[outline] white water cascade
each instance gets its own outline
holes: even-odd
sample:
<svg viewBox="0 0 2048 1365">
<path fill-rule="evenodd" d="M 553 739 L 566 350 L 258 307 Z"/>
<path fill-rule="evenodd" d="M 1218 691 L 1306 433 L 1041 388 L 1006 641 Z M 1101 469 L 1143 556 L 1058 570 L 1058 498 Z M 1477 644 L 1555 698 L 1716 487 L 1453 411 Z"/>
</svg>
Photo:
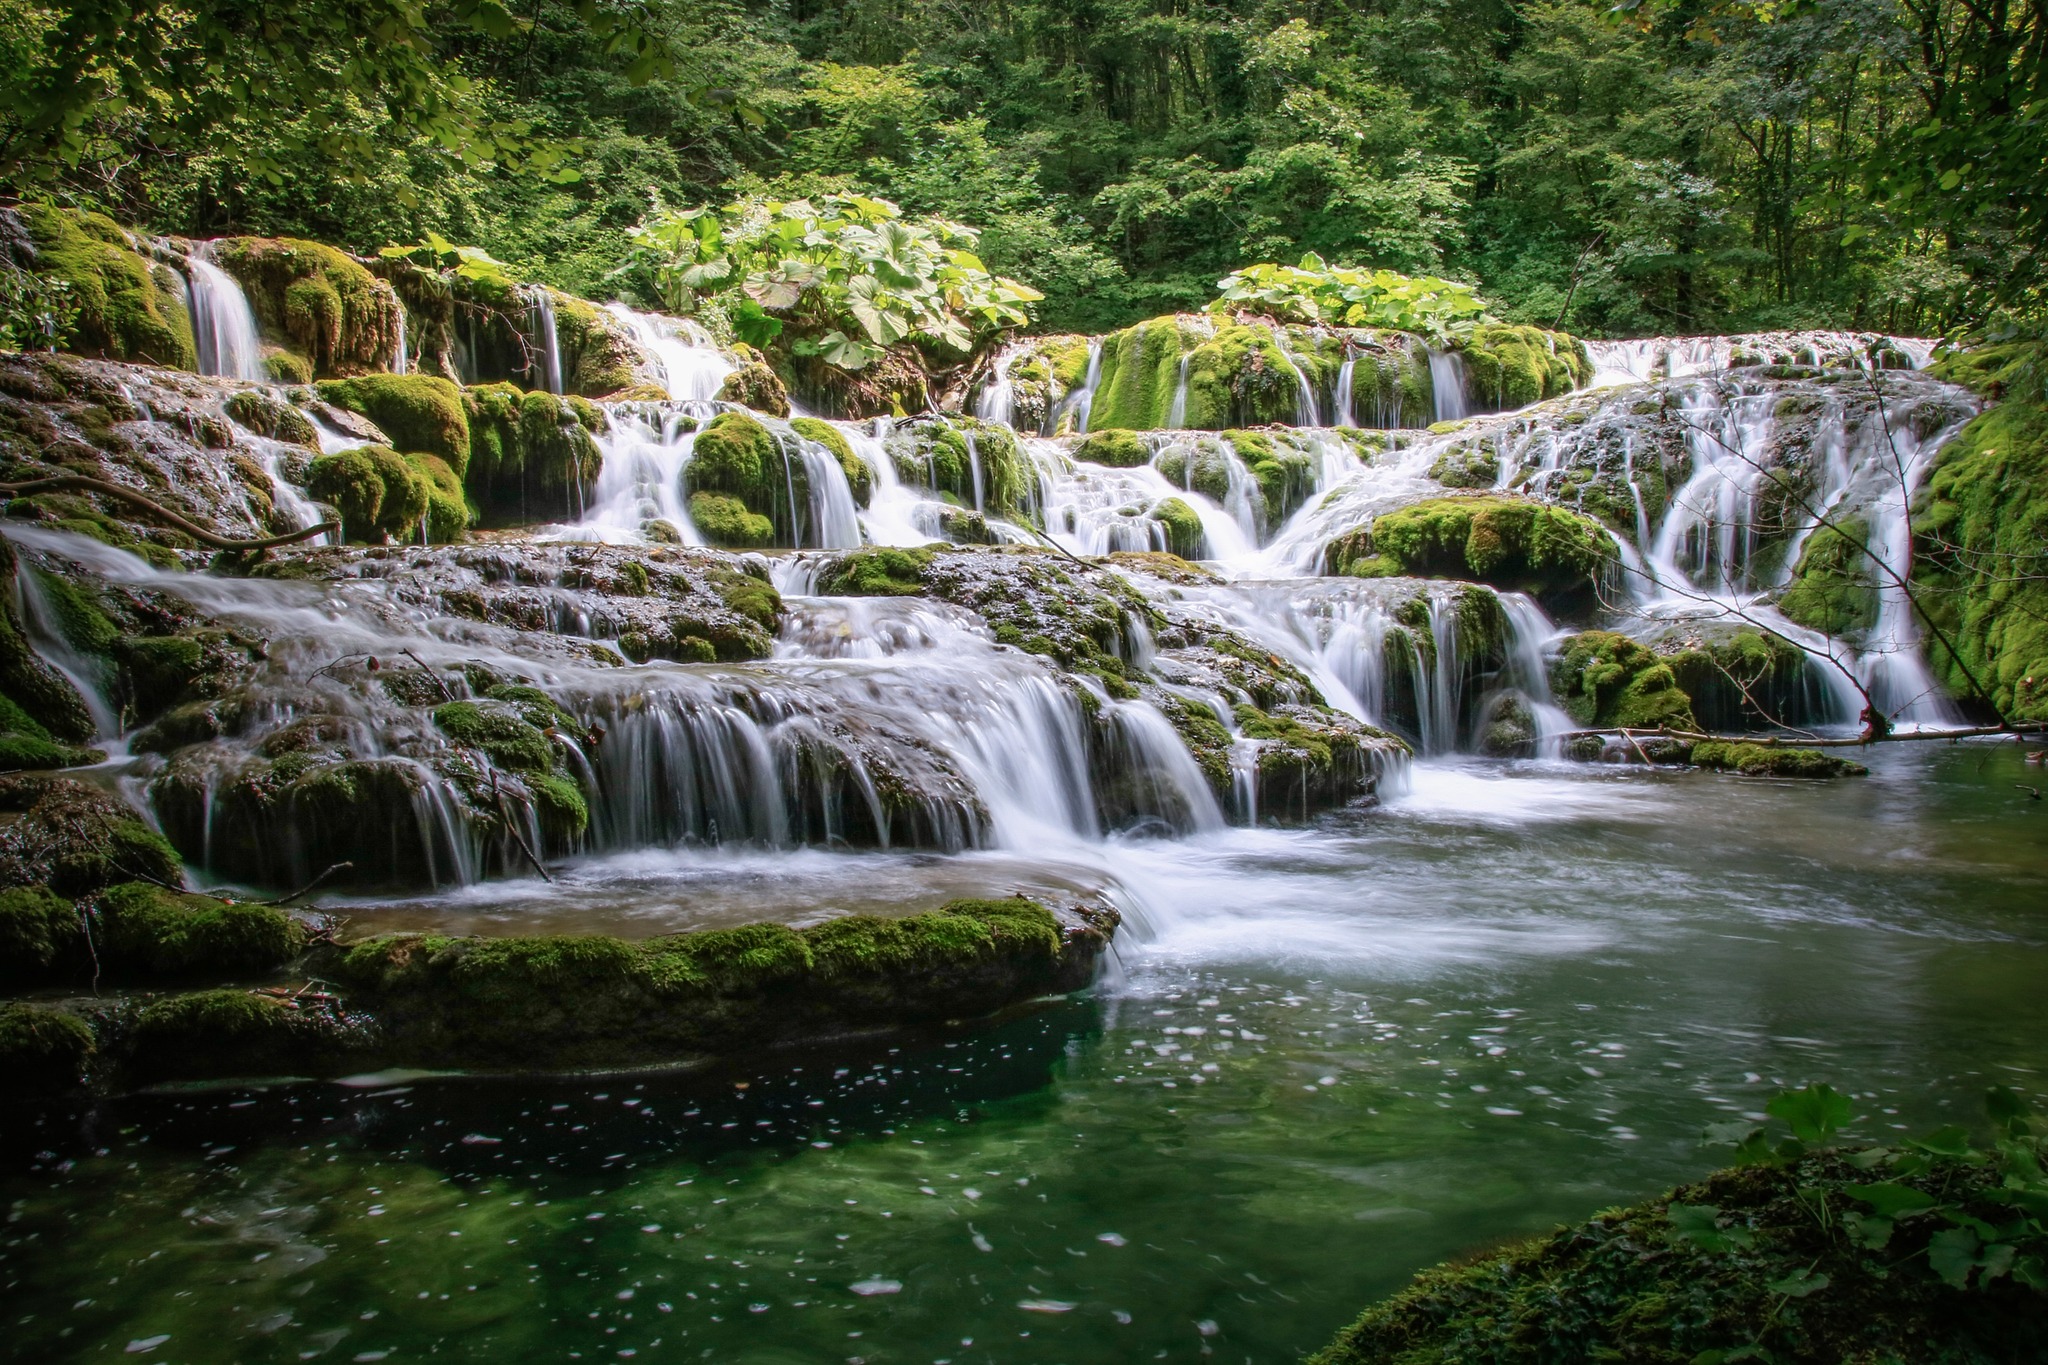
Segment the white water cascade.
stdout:
<svg viewBox="0 0 2048 1365">
<path fill-rule="evenodd" d="M 533 364 L 529 366 L 528 377 L 539 381 L 542 388 L 549 393 L 558 395 L 564 393 L 562 368 L 555 312 L 550 291 L 544 286 L 533 286 L 529 292 L 529 345 L 534 350 Z"/>
<path fill-rule="evenodd" d="M 1341 427 L 1355 427 L 1353 389 L 1356 358 L 1347 354 L 1340 367 L 1334 398 L 1334 423 Z"/>
<path fill-rule="evenodd" d="M 1015 390 L 1010 372 L 1013 364 L 1025 348 L 1013 344 L 1000 352 L 992 365 L 990 378 L 976 396 L 975 416 L 983 421 L 1008 427 L 1014 426 Z"/>
<path fill-rule="evenodd" d="M 394 289 L 396 328 L 394 351 L 391 366 L 392 374 L 404 375 L 411 372 L 411 362 L 408 345 L 407 314 L 402 301 L 398 299 Z"/>
<path fill-rule="evenodd" d="M 1464 419 L 1469 411 L 1464 357 L 1457 351 L 1443 351 L 1431 348 L 1428 354 L 1434 400 L 1434 421 L 1440 422 Z"/>
<path fill-rule="evenodd" d="M 186 263 L 191 319 L 201 373 L 255 382 L 267 381 L 256 320 L 246 295 L 237 281 L 210 260 L 208 244 L 195 243 Z"/>
<path fill-rule="evenodd" d="M 699 325 L 687 320 L 637 312 L 616 301 L 606 309 L 626 327 L 636 344 L 658 371 L 671 399 L 682 401 L 715 399 L 728 375 L 737 369 Z"/>
<path fill-rule="evenodd" d="M 1048 424 L 1048 435 L 1058 429 L 1061 419 L 1071 414 L 1074 419 L 1074 432 L 1086 435 L 1095 391 L 1100 381 L 1102 346 L 1100 338 L 1092 338 L 1089 343 L 1088 361 L 1082 385 L 1063 397 Z"/>
</svg>

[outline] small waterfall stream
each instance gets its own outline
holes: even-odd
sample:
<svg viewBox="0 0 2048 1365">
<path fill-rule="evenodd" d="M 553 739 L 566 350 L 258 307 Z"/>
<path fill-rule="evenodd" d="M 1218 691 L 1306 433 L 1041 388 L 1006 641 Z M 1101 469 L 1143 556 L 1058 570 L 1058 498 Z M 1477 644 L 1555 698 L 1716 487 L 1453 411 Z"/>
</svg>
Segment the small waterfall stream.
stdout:
<svg viewBox="0 0 2048 1365">
<path fill-rule="evenodd" d="M 529 367 L 528 378 L 539 381 L 539 386 L 549 393 L 559 395 L 564 392 L 562 366 L 555 312 L 551 292 L 544 286 L 535 285 L 528 290 L 529 344 L 534 354 L 533 364 Z"/>
<path fill-rule="evenodd" d="M 258 329 L 252 308 L 240 284 L 211 260 L 207 243 L 195 243 L 186 263 L 191 318 L 201 373 L 255 382 L 267 381 Z"/>
</svg>

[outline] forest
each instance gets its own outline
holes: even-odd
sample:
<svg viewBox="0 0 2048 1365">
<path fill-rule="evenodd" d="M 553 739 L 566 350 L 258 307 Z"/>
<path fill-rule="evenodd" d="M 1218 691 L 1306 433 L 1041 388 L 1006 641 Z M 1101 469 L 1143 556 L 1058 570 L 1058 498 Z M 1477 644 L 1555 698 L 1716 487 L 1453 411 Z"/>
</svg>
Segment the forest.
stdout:
<svg viewBox="0 0 2048 1365">
<path fill-rule="evenodd" d="M 312 5 L 82 3 L 61 7 L 11 0 L 0 11 L 0 181 L 164 233 L 304 236 L 365 252 L 440 232 L 572 293 L 616 293 L 631 230 L 655 200 L 681 208 L 761 193 L 786 198 L 855 191 L 981 227 L 988 263 L 1049 296 L 1039 321 L 1051 330 L 1102 331 L 1205 302 L 1216 278 L 1242 264 L 1304 254 L 1472 282 L 1505 318 L 1596 337 L 1838 326 L 1925 334 L 2036 318 L 2044 211 L 2048 34 L 2039 0 L 1702 0 L 1281 4 L 1258 0 L 584 4 L 378 1 L 333 16 Z"/>
</svg>

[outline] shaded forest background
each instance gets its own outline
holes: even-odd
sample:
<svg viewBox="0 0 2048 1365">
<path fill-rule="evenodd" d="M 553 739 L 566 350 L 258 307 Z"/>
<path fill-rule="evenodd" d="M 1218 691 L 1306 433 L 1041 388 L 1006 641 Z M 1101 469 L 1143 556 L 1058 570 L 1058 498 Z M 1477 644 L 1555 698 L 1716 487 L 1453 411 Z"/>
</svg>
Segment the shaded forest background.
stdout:
<svg viewBox="0 0 2048 1365">
<path fill-rule="evenodd" d="M 650 206 L 856 189 L 979 226 L 989 267 L 1041 288 L 1040 327 L 1097 331 L 1208 301 L 1227 270 L 1315 251 L 1332 260 L 1471 280 L 1506 318 L 1606 336 L 1834 325 L 1921 333 L 2035 317 L 2047 172 L 2043 0 L 1825 0 L 1786 4 L 1469 0 L 1278 3 L 1273 0 L 659 0 L 640 6 L 537 0 L 373 0 L 338 8 L 296 1 L 0 3 L 0 176 L 9 192 L 96 208 L 161 233 L 302 235 L 365 251 L 435 232 L 483 247 L 526 276 L 599 298 L 622 292 L 628 232 Z"/>
</svg>

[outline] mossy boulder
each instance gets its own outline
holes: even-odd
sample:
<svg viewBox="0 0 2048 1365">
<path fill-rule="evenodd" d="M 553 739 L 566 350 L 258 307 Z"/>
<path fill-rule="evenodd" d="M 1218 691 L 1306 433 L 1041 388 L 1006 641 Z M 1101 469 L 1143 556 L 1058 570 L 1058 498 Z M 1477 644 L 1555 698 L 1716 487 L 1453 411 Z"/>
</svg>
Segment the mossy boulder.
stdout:
<svg viewBox="0 0 2048 1365">
<path fill-rule="evenodd" d="M 1603 1212 L 1580 1224 L 1430 1270 L 1346 1328 L 1307 1365 L 1576 1365 L 1590 1361 L 1671 1362 L 1771 1361 L 1786 1365 L 1908 1361 L 1939 1365 L 2041 1360 L 2042 1292 L 2007 1277 L 1965 1284 L 1975 1267 L 1930 1249 L 1981 1245 L 1975 1234 L 1959 1240 L 1958 1228 L 2012 1228 L 2016 1212 L 1991 1163 L 1938 1159 L 1921 1175 L 1902 1180 L 1863 1153 L 1837 1152 L 1786 1165 L 1750 1165 L 1720 1172 L 1657 1199 Z M 1915 1207 L 1954 1209 L 1956 1216 L 1873 1218 L 1873 1209 Z M 1981 1250 L 2009 1265 L 2014 1243 L 2003 1241 Z M 1883 1223 L 1883 1242 L 1864 1230 Z"/>
<path fill-rule="evenodd" d="M 262 436 L 283 442 L 318 448 L 318 432 L 310 418 L 290 403 L 257 389 L 246 389 L 230 395 L 223 406 L 227 414 L 242 425 Z"/>
<path fill-rule="evenodd" d="M 158 999 L 136 1011 L 121 1042 L 127 1075 L 139 1082 L 329 1074 L 346 1053 L 351 1031 L 329 1012 L 270 994 L 228 988 Z"/>
<path fill-rule="evenodd" d="M 55 895 L 43 886 L 12 886 L 0 890 L 0 984 L 33 985 L 71 975 L 89 960 L 86 944 L 84 920 L 78 908 L 70 901 Z"/>
<path fill-rule="evenodd" d="M 288 238 L 237 237 L 215 241 L 210 249 L 219 266 L 242 284 L 265 339 L 286 346 L 317 375 L 350 375 L 388 369 L 396 350 L 402 307 L 395 292 L 349 255 L 324 244 Z M 427 445 L 414 446 L 387 426 L 392 436 L 408 448 L 448 453 Z"/>
<path fill-rule="evenodd" d="M 317 391 L 324 402 L 368 418 L 388 437 L 394 449 L 435 455 L 446 461 L 459 477 L 465 473 L 470 457 L 470 431 L 461 389 L 449 380 L 430 374 L 377 374 L 321 382 Z"/>
<path fill-rule="evenodd" d="M 226 629 L 198 626 L 163 635 L 123 635 L 114 641 L 108 652 L 117 663 L 131 714 L 145 722 L 176 706 L 220 696 L 248 676 L 258 644 Z"/>
<path fill-rule="evenodd" d="M 27 202 L 15 209 L 35 243 L 34 273 L 65 281 L 77 313 L 60 345 L 78 353 L 190 371 L 197 370 L 197 349 L 177 272 L 137 250 L 128 233 L 106 215 Z"/>
<path fill-rule="evenodd" d="M 915 596 L 925 593 L 924 573 L 932 561 L 932 552 L 923 548 L 865 547 L 842 555 L 820 574 L 818 584 L 820 594 L 841 596 Z"/>
<path fill-rule="evenodd" d="M 928 488 L 955 505 L 1000 518 L 1029 520 L 1037 486 L 1013 431 L 965 416 L 923 420 L 900 430 L 887 446 L 902 482 Z"/>
<path fill-rule="evenodd" d="M 419 541 L 424 526 L 427 536 L 436 539 L 436 522 L 448 540 L 458 537 L 469 516 L 450 467 L 433 456 L 406 457 L 386 447 L 365 446 L 318 457 L 309 467 L 306 487 L 311 496 L 334 505 L 342 516 L 344 537 L 356 543 L 380 544 L 388 540 Z"/>
<path fill-rule="evenodd" d="M 1824 720 L 1825 689 L 1815 681 L 1809 654 L 1784 636 L 1749 626 L 1719 627 L 1691 622 L 1653 645 L 1669 664 L 1677 684 L 1691 699 L 1695 716 L 1704 729 L 1718 731 L 1812 725 Z"/>
<path fill-rule="evenodd" d="M 692 523 L 708 543 L 727 548 L 770 548 L 776 543 L 776 525 L 769 517 L 755 513 L 739 497 L 702 490 L 690 494 L 688 508 Z"/>
<path fill-rule="evenodd" d="M 1188 503 L 1176 497 L 1161 500 L 1151 508 L 1150 516 L 1163 528 L 1169 552 L 1183 559 L 1199 559 L 1206 548 L 1206 539 L 1200 517 Z"/>
<path fill-rule="evenodd" d="M 847 917 L 802 930 L 762 924 L 633 943 L 603 936 L 483 939 L 407 935 L 371 940 L 339 952 L 323 973 L 380 1018 L 393 1054 L 418 1064 L 524 1065 L 643 1059 L 750 1046 L 837 1028 L 893 1025 L 983 1015 L 1041 994 L 1086 985 L 1107 933 L 1066 933 L 1045 907 L 1020 899 L 958 902 L 902 919 Z"/>
<path fill-rule="evenodd" d="M 790 421 L 791 427 L 798 435 L 825 447 L 839 463 L 846 477 L 855 502 L 859 507 L 867 507 L 871 501 L 875 476 L 865 460 L 859 456 L 843 433 L 826 421 L 809 417 L 798 417 Z"/>
<path fill-rule="evenodd" d="M 182 882 L 182 864 L 170 844 L 146 824 L 132 808 L 98 788 L 65 777 L 0 777 L 0 812 L 14 813 L 15 818 L 0 824 L 0 885 L 25 886 L 41 884 L 63 897 L 82 897 L 112 884 L 144 877 L 175 886 Z"/>
<path fill-rule="evenodd" d="M 555 766 L 554 746 L 543 731 L 527 720 L 518 706 L 513 703 L 463 700 L 446 703 L 433 711 L 434 723 L 452 743 L 483 751 L 497 767 L 518 771 L 545 773 Z"/>
<path fill-rule="evenodd" d="M 750 548 L 780 543 L 793 543 L 792 508 L 807 506 L 808 477 L 800 460 L 786 459 L 773 432 L 746 413 L 728 411 L 718 415 L 695 436 L 692 457 L 683 469 L 684 489 L 692 495 L 692 519 L 708 541 L 734 548 Z M 698 518 L 698 494 L 712 494 L 722 501 L 703 502 L 704 519 Z"/>
<path fill-rule="evenodd" d="M 632 388 L 639 382 L 635 367 L 640 363 L 640 352 L 620 322 L 611 314 L 588 301 L 551 289 L 565 391 L 588 398 L 607 398 Z"/>
<path fill-rule="evenodd" d="M 305 931 L 288 915 L 272 907 L 174 892 L 141 882 L 111 887 L 98 898 L 98 949 L 110 976 L 129 979 L 222 978 L 274 970 L 295 958 L 305 948 Z"/>
<path fill-rule="evenodd" d="M 1999 714 L 2012 721 L 2048 721 L 2048 578 L 2041 571 L 2043 545 L 2048 543 L 2048 352 L 2036 343 L 2013 343 L 1946 355 L 1935 371 L 2000 400 L 1942 447 L 1914 513 L 1914 579 L 1916 602 L 1956 650 L 1931 639 L 1927 646 L 1929 665 L 1953 696 L 1971 700 L 1980 685 Z"/>
<path fill-rule="evenodd" d="M 779 376 L 763 361 L 756 359 L 747 362 L 727 375 L 717 396 L 721 401 L 739 404 L 750 409 L 780 418 L 788 418 L 790 411 L 788 395 Z"/>
<path fill-rule="evenodd" d="M 1137 431 L 1119 428 L 1092 430 L 1073 451 L 1075 459 L 1116 468 L 1126 468 L 1149 464 L 1154 451 Z"/>
<path fill-rule="evenodd" d="M 0 1074 L 10 1095 L 26 1097 L 59 1093 L 75 1089 L 83 1083 L 96 1051 L 93 1031 L 78 1017 L 62 1010 L 17 1003 L 0 1004 Z"/>
<path fill-rule="evenodd" d="M 1383 514 L 1366 527 L 1334 539 L 1325 550 L 1326 572 L 1364 577 L 1424 576 L 1465 579 L 1558 601 L 1589 596 L 1616 553 L 1606 529 L 1590 517 L 1528 499 L 1501 497 L 1459 497 L 1430 500 Z"/>
<path fill-rule="evenodd" d="M 536 520 L 566 520 L 582 507 L 584 495 L 602 471 L 602 454 L 596 439 L 606 420 L 592 404 L 580 399 L 566 399 L 543 392 L 524 392 L 508 382 L 469 387 L 462 394 L 469 432 L 468 460 L 462 481 L 488 525 L 501 526 L 528 524 Z"/>
<path fill-rule="evenodd" d="M 1832 636 L 1856 635 L 1869 630 L 1876 624 L 1879 602 L 1868 552 L 1869 527 L 1858 519 L 1815 528 L 1805 541 L 1789 583 L 1778 598 L 1778 606 L 1793 622 Z"/>
<path fill-rule="evenodd" d="M 1592 379 L 1592 366 L 1583 345 L 1573 337 L 1529 326 L 1490 324 L 1481 326 L 1459 344 L 1467 373 L 1467 397 L 1476 407 L 1489 411 L 1507 411 L 1567 393 Z"/>
<path fill-rule="evenodd" d="M 1689 697 L 1679 686 L 1668 661 L 1634 639 L 1614 632 L 1596 630 L 1584 632 L 1568 640 L 1552 667 L 1552 689 L 1559 703 L 1579 724 L 1588 728 L 1671 729 L 1694 731 L 1698 728 Z"/>
<path fill-rule="evenodd" d="M 1720 741 L 1700 741 L 1693 746 L 1690 759 L 1694 766 L 1749 776 L 1820 778 L 1867 774 L 1868 768 L 1818 749 Z"/>
</svg>

